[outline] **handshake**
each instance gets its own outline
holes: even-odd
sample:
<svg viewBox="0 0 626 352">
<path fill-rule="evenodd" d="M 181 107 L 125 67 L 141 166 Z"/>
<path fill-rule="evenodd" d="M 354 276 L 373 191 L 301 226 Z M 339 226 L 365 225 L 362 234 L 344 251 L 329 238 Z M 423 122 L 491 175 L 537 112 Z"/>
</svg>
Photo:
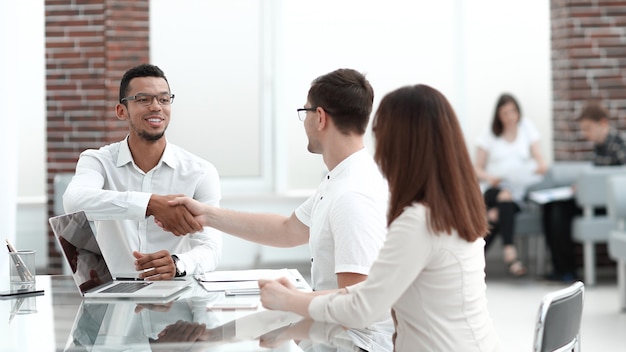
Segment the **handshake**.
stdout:
<svg viewBox="0 0 626 352">
<path fill-rule="evenodd" d="M 153 194 L 150 199 L 147 207 L 146 216 L 153 216 L 156 224 L 164 230 L 172 233 L 177 236 L 182 236 L 202 231 L 203 226 L 208 226 L 208 213 L 211 207 L 183 195 L 161 195 Z"/>
</svg>

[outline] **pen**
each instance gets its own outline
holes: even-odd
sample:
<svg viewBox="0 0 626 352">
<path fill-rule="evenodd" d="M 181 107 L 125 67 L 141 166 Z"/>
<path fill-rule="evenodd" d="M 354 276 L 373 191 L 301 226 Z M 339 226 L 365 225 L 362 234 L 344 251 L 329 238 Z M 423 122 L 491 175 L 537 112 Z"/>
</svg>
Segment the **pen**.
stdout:
<svg viewBox="0 0 626 352">
<path fill-rule="evenodd" d="M 22 281 L 33 281 L 34 279 L 32 274 L 27 267 L 19 255 L 14 255 L 10 257 L 12 257 L 17 270 L 20 277 Z M 13 253 L 17 253 L 17 252 L 8 239 L 5 239 L 9 252 Z"/>
<path fill-rule="evenodd" d="M 23 281 L 27 281 L 26 280 L 25 274 L 17 257 L 15 256 L 11 256 L 13 261 L 21 280 Z M 12 252 L 11 248 L 7 243 L 7 247 L 9 250 L 9 252 Z"/>
<path fill-rule="evenodd" d="M 9 322 L 7 323 L 11 324 L 12 321 L 19 310 L 25 298 L 18 298 L 15 302 L 11 313 L 9 318 Z"/>
</svg>

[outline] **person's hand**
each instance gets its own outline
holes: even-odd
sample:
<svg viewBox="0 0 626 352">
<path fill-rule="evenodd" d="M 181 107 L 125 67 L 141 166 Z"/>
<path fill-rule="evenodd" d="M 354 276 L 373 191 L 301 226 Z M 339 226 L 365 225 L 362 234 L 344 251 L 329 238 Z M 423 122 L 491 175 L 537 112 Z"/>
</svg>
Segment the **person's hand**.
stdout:
<svg viewBox="0 0 626 352">
<path fill-rule="evenodd" d="M 205 341 L 206 324 L 203 324 L 179 320 L 175 323 L 167 326 L 158 334 L 157 340 L 150 338 L 149 341 L 151 344 L 160 343 L 176 343 L 175 350 L 186 351 L 192 350 L 196 341 Z M 201 344 L 196 346 L 201 350 L 203 349 Z"/>
<path fill-rule="evenodd" d="M 173 301 L 172 301 L 165 303 L 161 304 L 161 303 L 157 304 L 145 303 L 140 303 L 136 305 L 134 311 L 135 313 L 139 313 L 145 309 L 147 309 L 151 311 L 160 312 L 168 312 L 171 308 L 173 304 Z"/>
<path fill-rule="evenodd" d="M 176 273 L 176 268 L 173 260 L 168 250 L 162 250 L 154 253 L 140 253 L 134 250 L 133 254 L 136 258 L 135 265 L 137 271 L 140 271 L 139 277 L 150 281 L 167 280 L 174 278 Z"/>
<path fill-rule="evenodd" d="M 203 226 L 185 206 L 172 206 L 169 201 L 180 197 L 183 195 L 169 195 L 165 196 L 152 194 L 148 204 L 146 215 L 149 216 L 153 216 L 161 228 L 172 233 L 177 236 L 186 235 L 190 233 L 198 232 L 203 230 Z"/>
<path fill-rule="evenodd" d="M 503 180 L 499 177 L 492 176 L 488 176 L 487 179 L 488 184 L 492 187 L 497 187 L 502 181 Z"/>
<path fill-rule="evenodd" d="M 289 296 L 296 294 L 300 291 L 296 288 L 287 278 L 283 277 L 276 280 L 259 280 L 258 283 L 260 290 L 261 302 L 264 307 L 271 310 L 287 310 L 285 304 Z"/>
<path fill-rule="evenodd" d="M 208 211 L 211 207 L 198 201 L 188 197 L 176 197 L 173 199 L 168 201 L 169 207 L 183 207 L 189 211 L 193 216 L 196 221 L 200 224 L 206 226 L 210 226 L 208 216 Z M 171 231 L 166 223 L 165 223 L 158 218 L 155 218 L 155 222 L 162 228 L 167 231 Z"/>
<path fill-rule="evenodd" d="M 259 337 L 259 346 L 267 348 L 276 348 L 291 340 L 297 341 L 309 338 L 309 331 L 314 322 L 312 319 L 304 319 L 298 322 L 284 326 L 264 334 Z"/>
<path fill-rule="evenodd" d="M 548 167 L 544 164 L 540 164 L 535 171 L 536 174 L 545 175 L 548 170 Z"/>
</svg>

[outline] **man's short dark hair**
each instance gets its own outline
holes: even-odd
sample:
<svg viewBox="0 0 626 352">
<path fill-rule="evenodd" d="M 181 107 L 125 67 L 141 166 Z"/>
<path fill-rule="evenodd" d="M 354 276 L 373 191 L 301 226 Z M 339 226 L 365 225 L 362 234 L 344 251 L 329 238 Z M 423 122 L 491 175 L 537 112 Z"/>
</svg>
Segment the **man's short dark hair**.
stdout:
<svg viewBox="0 0 626 352">
<path fill-rule="evenodd" d="M 148 64 L 141 64 L 127 70 L 123 76 L 120 83 L 119 98 L 120 103 L 122 103 L 121 99 L 129 95 L 129 85 L 130 81 L 134 78 L 141 77 L 156 77 L 163 78 L 168 84 L 169 89 L 169 83 L 163 71 L 158 67 L 154 65 Z"/>
<path fill-rule="evenodd" d="M 605 119 L 608 119 L 609 115 L 608 111 L 600 102 L 595 101 L 591 102 L 588 102 L 581 113 L 578 119 L 579 121 L 584 120 L 589 120 L 595 122 L 599 122 Z"/>
<path fill-rule="evenodd" d="M 308 100 L 312 107 L 321 107 L 327 112 L 340 132 L 344 134 L 356 133 L 363 136 L 368 123 L 372 109 L 374 95 L 373 88 L 363 74 L 352 69 L 339 69 L 314 79 L 308 94 Z"/>
</svg>

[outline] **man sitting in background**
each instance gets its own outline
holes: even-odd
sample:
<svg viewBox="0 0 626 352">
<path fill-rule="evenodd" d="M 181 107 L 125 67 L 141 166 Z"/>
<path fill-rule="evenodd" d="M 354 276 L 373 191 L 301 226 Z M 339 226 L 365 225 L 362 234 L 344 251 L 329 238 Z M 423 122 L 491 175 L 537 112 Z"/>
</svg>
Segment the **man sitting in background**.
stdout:
<svg viewBox="0 0 626 352">
<path fill-rule="evenodd" d="M 545 276 L 549 281 L 570 282 L 577 280 L 576 267 L 576 260 L 571 231 L 572 221 L 575 216 L 583 213 L 577 205 L 574 199 L 548 203 L 543 206 L 543 221 L 544 231 L 551 253 L 553 272 Z M 578 120 L 584 138 L 594 144 L 594 153 L 593 162 L 594 166 L 615 166 L 626 165 L 626 144 L 617 130 L 609 125 L 608 112 L 599 102 L 590 102 L 584 108 Z M 605 213 L 606 209 L 596 209 L 596 213 Z"/>
</svg>

